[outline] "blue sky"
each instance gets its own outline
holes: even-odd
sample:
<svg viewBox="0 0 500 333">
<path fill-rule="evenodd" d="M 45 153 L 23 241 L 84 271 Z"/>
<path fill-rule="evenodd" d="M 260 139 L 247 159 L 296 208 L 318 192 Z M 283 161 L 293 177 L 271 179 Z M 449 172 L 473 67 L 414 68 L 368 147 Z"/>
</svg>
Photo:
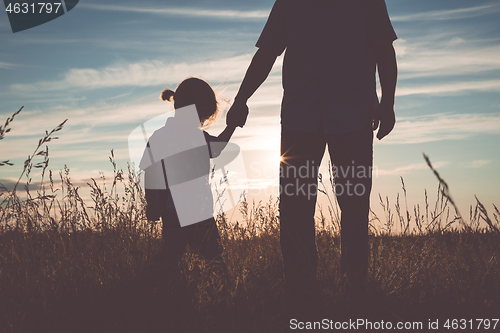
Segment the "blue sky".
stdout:
<svg viewBox="0 0 500 333">
<path fill-rule="evenodd" d="M 186 77 L 197 76 L 205 78 L 224 99 L 232 100 L 255 50 L 254 46 L 274 1 L 142 1 L 81 1 L 72 11 L 53 21 L 13 35 L 5 11 L 0 13 L 0 116 L 1 122 L 24 105 L 24 109 L 11 125 L 12 130 L 0 144 L 1 160 L 10 159 L 16 166 L 0 168 L 0 179 L 7 184 L 19 175 L 24 160 L 36 145 L 38 138 L 64 120 L 69 119 L 58 139 L 50 144 L 51 169 L 59 170 L 68 164 L 74 181 L 84 186 L 90 177 L 99 177 L 99 172 L 110 173 L 109 150 L 114 148 L 118 163 L 124 169 L 128 160 L 127 137 L 132 130 L 143 122 L 171 109 L 171 105 L 157 99 L 165 86 L 173 88 Z M 410 205 L 422 203 L 425 188 L 433 194 L 438 184 L 422 158 L 422 152 L 429 156 L 447 182 L 463 213 L 467 215 L 469 205 L 474 203 L 474 193 L 491 210 L 491 203 L 500 204 L 499 148 L 500 136 L 500 5 L 499 1 L 431 0 L 386 0 L 387 7 L 399 39 L 395 43 L 399 68 L 399 77 L 396 106 L 397 122 L 394 132 L 380 142 L 376 142 L 374 163 L 379 172 L 374 181 L 374 206 L 378 206 L 378 192 L 394 200 L 401 187 L 400 176 L 404 177 Z M 245 128 L 237 129 L 233 141 L 241 146 L 253 195 L 258 199 L 270 193 L 265 188 L 277 182 L 277 158 L 279 147 L 279 106 L 281 98 L 281 62 L 279 58 L 270 77 L 250 101 L 251 113 Z M 224 120 L 223 116 L 209 131 L 216 135 L 223 129 Z"/>
</svg>

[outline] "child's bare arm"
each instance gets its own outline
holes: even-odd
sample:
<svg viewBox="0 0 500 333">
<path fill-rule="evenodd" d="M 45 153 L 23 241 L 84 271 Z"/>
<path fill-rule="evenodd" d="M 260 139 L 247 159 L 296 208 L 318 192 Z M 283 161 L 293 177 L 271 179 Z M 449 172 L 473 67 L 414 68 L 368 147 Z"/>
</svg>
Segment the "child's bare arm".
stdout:
<svg viewBox="0 0 500 333">
<path fill-rule="evenodd" d="M 226 146 L 234 132 L 236 127 L 234 126 L 226 126 L 225 130 L 218 136 L 217 137 L 211 136 L 209 138 L 210 152 L 211 158 L 215 158 L 215 157 L 219 156 L 222 151 Z"/>
<path fill-rule="evenodd" d="M 226 127 L 222 133 L 217 137 L 217 142 L 223 142 L 227 143 L 229 141 L 235 130 L 236 126 L 226 126 Z"/>
</svg>

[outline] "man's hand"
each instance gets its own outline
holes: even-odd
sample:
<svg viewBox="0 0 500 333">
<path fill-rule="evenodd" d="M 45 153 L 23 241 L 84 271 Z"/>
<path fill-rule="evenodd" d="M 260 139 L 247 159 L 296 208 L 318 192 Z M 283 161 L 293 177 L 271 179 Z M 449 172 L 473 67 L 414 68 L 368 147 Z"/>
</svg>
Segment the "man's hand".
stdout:
<svg viewBox="0 0 500 333">
<path fill-rule="evenodd" d="M 248 107 L 244 101 L 236 99 L 230 108 L 227 114 L 226 119 L 226 125 L 234 127 L 239 126 L 237 127 L 242 127 L 245 125 L 246 121 L 249 111 Z"/>
<path fill-rule="evenodd" d="M 376 107 L 373 118 L 373 130 L 379 129 L 376 137 L 380 140 L 390 133 L 394 127 L 395 123 L 394 103 L 397 78 L 397 65 L 395 52 L 392 43 L 380 45 L 374 49 L 374 54 L 377 66 L 382 93 L 381 101 L 379 105 Z"/>
<path fill-rule="evenodd" d="M 373 130 L 377 130 L 378 127 L 379 129 L 376 137 L 380 140 L 390 133 L 394 127 L 396 119 L 395 120 L 394 103 L 392 102 L 387 103 L 382 101 L 377 107 L 374 113 L 373 120 Z"/>
</svg>

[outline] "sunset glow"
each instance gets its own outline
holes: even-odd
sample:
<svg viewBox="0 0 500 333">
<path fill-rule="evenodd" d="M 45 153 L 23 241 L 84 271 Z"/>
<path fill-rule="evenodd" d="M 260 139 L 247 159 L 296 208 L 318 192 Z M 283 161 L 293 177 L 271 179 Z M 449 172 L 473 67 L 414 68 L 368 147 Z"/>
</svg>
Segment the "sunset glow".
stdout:
<svg viewBox="0 0 500 333">
<path fill-rule="evenodd" d="M 118 165 L 125 170 L 129 161 L 127 139 L 132 130 L 144 122 L 172 109 L 173 105 L 159 100 L 158 96 L 164 87 L 175 88 L 180 81 L 189 76 L 202 77 L 211 84 L 222 99 L 232 101 L 255 50 L 254 46 L 274 1 L 264 0 L 255 2 L 225 1 L 210 5 L 190 1 L 174 5 L 153 0 L 143 3 L 108 1 L 104 4 L 84 2 L 63 17 L 32 29 L 13 34 L 10 29 L 6 13 L 1 12 L 0 31 L 3 46 L 0 52 L 0 115 L 4 120 L 24 105 L 24 109 L 11 125 L 12 129 L 1 143 L 2 159 L 9 159 L 15 166 L 2 168 L 0 180 L 8 187 L 17 179 L 26 157 L 43 133 L 69 118 L 57 141 L 49 142 L 50 168 L 56 173 L 67 165 L 75 183 L 84 185 L 92 178 L 99 177 L 99 172 L 110 173 L 109 152 L 113 149 Z M 378 172 L 374 181 L 372 204 L 378 210 L 378 194 L 394 198 L 402 192 L 400 176 L 404 179 L 410 205 L 423 204 L 424 192 L 435 193 L 438 182 L 423 160 L 422 153 L 427 154 L 449 184 L 451 192 L 463 211 L 467 212 L 476 195 L 487 205 L 500 202 L 498 168 L 500 157 L 497 152 L 500 135 L 500 56 L 499 3 L 484 0 L 472 2 L 463 0 L 430 1 L 386 0 L 387 7 L 398 37 L 394 45 L 397 53 L 399 74 L 396 102 L 397 124 L 392 134 L 374 145 L 374 163 Z M 236 129 L 232 142 L 240 146 L 245 161 L 249 188 L 271 188 L 278 183 L 282 57 L 279 58 L 267 80 L 249 101 L 250 113 L 246 127 Z M 208 132 L 217 134 L 224 128 L 225 118 L 223 113 Z M 274 192 L 270 190 L 254 197 L 259 200 Z M 327 153 L 323 161 L 323 170 L 327 172 Z"/>
</svg>

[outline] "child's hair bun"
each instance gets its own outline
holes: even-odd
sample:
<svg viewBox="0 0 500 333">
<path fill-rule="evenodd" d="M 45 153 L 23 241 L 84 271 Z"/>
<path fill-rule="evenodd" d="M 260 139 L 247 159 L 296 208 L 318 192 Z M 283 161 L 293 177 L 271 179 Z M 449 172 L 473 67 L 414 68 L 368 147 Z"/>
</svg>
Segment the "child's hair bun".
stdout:
<svg viewBox="0 0 500 333">
<path fill-rule="evenodd" d="M 163 101 L 171 101 L 175 94 L 174 91 L 173 91 L 169 89 L 165 89 L 161 94 L 160 99 Z"/>
</svg>

